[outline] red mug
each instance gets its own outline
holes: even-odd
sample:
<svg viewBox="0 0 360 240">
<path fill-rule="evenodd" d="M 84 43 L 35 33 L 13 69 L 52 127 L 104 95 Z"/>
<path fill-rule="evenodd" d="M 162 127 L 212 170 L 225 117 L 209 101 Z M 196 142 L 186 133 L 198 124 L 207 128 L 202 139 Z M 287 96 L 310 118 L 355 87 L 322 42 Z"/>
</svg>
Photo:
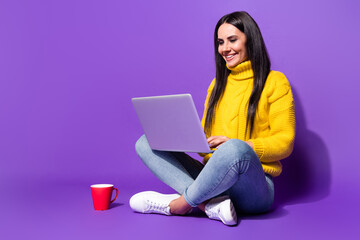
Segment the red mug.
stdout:
<svg viewBox="0 0 360 240">
<path fill-rule="evenodd" d="M 105 210 L 109 209 L 110 204 L 115 201 L 118 196 L 118 189 L 116 188 L 111 184 L 94 184 L 96 185 L 91 185 L 91 190 L 93 202 L 95 210 Z M 116 190 L 116 194 L 115 199 L 111 200 L 112 193 L 114 189 Z"/>
</svg>

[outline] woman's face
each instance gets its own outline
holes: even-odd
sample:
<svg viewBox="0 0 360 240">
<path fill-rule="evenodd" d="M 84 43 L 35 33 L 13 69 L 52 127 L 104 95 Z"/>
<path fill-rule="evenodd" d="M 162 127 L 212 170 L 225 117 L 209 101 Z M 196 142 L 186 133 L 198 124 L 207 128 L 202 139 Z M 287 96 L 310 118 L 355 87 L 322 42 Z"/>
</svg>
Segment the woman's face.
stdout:
<svg viewBox="0 0 360 240">
<path fill-rule="evenodd" d="M 246 38 L 245 34 L 240 31 L 239 29 L 232 25 L 227 23 L 224 23 L 219 27 L 218 32 L 218 50 L 219 54 L 223 57 L 229 67 L 234 67 L 236 66 L 247 58 L 246 45 Z"/>
</svg>

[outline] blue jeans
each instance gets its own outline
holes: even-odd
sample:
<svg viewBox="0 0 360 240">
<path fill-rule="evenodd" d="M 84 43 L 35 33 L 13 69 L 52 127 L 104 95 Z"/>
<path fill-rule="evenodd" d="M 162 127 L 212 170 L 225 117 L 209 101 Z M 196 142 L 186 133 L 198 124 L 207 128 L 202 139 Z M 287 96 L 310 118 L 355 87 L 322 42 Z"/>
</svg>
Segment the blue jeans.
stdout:
<svg viewBox="0 0 360 240">
<path fill-rule="evenodd" d="M 179 193 L 184 195 L 186 202 L 193 207 L 198 205 L 205 201 L 220 195 L 229 195 L 237 211 L 238 212 L 254 214 L 265 212 L 269 210 L 273 204 L 274 194 L 274 187 L 272 177 L 264 173 L 262 166 L 258 157 L 251 147 L 243 141 L 238 139 L 231 139 L 219 146 L 205 165 L 187 155 L 181 152 L 172 152 L 152 150 L 149 145 L 144 134 L 135 144 L 136 152 L 145 164 L 159 179 Z"/>
</svg>

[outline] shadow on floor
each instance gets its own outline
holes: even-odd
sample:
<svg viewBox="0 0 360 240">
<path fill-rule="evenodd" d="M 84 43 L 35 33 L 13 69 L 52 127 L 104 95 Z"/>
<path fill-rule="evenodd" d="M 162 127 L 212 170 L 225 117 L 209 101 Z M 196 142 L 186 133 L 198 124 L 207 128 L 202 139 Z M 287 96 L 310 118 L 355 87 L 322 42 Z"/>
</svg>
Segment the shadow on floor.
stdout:
<svg viewBox="0 0 360 240">
<path fill-rule="evenodd" d="M 110 209 L 116 208 L 124 205 L 124 203 L 112 203 L 109 208 Z"/>
</svg>

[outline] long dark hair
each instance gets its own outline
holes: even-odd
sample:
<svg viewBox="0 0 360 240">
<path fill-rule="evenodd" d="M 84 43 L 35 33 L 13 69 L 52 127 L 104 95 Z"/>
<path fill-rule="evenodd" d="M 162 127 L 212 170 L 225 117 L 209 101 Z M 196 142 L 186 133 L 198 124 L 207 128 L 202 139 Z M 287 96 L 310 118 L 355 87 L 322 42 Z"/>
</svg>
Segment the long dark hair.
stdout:
<svg viewBox="0 0 360 240">
<path fill-rule="evenodd" d="M 246 38 L 247 59 L 250 60 L 252 69 L 254 74 L 254 80 L 252 93 L 249 100 L 247 115 L 246 132 L 250 129 L 250 138 L 252 132 L 257 106 L 267 78 L 270 71 L 270 65 L 271 65 L 267 50 L 260 30 L 256 22 L 247 12 L 242 11 L 240 12 L 233 12 L 222 17 L 218 22 L 215 28 L 214 38 L 216 71 L 216 77 L 215 84 L 209 99 L 205 122 L 205 131 L 207 136 L 211 136 L 211 126 L 213 122 L 213 118 L 217 104 L 219 100 L 224 92 L 227 81 L 227 78 L 231 71 L 226 67 L 226 63 L 222 56 L 218 52 L 218 30 L 221 25 L 225 23 L 231 24 L 245 34 Z"/>
</svg>

